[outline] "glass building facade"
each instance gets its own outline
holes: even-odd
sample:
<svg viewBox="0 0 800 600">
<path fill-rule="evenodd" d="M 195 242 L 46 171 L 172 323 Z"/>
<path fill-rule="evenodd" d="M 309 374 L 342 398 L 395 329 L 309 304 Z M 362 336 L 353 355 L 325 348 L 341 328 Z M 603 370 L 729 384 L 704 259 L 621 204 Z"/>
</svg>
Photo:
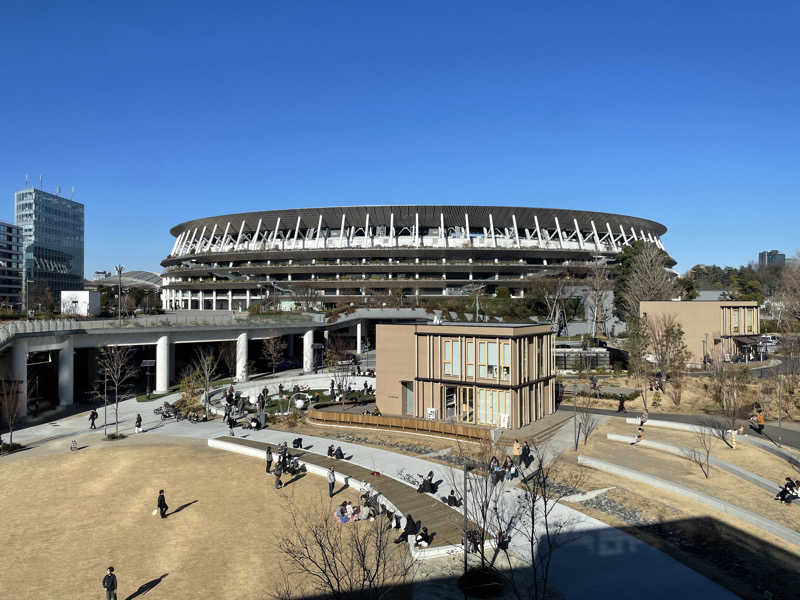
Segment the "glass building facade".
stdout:
<svg viewBox="0 0 800 600">
<path fill-rule="evenodd" d="M 20 227 L 0 221 L 0 307 L 7 309 L 15 309 L 20 308 L 22 288 L 22 235 Z"/>
<path fill-rule="evenodd" d="M 84 205 L 51 193 L 36 189 L 25 189 L 15 193 L 15 221 L 22 231 L 23 266 L 26 272 L 23 283 L 30 295 L 49 289 L 57 300 L 62 290 L 83 290 L 84 270 Z"/>
</svg>

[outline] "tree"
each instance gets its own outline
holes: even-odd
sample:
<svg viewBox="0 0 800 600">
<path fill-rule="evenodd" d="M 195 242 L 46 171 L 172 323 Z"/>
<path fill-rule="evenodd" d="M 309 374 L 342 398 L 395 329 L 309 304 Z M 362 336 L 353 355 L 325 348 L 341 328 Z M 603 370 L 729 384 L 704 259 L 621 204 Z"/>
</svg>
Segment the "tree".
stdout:
<svg viewBox="0 0 800 600">
<path fill-rule="evenodd" d="M 10 380 L 4 378 L 0 380 L 0 403 L 2 406 L 3 416 L 9 429 L 9 444 L 13 444 L 13 433 L 15 424 L 18 416 L 19 408 L 24 398 L 22 391 L 22 382 L 18 380 Z"/>
<path fill-rule="evenodd" d="M 392 543 L 392 531 L 389 523 L 382 519 L 371 521 L 360 521 L 344 526 L 330 517 L 334 509 L 331 503 L 320 499 L 314 508 L 299 508 L 288 498 L 283 513 L 288 516 L 288 531 L 283 533 L 277 547 L 283 559 L 282 564 L 286 568 L 285 575 L 299 575 L 291 584 L 286 576 L 274 597 L 281 600 L 317 596 L 340 600 L 355 598 L 366 600 L 381 600 L 391 594 L 396 587 L 413 580 L 414 562 L 406 548 Z"/>
<path fill-rule="evenodd" d="M 115 394 L 115 437 L 119 437 L 119 398 L 120 390 L 124 390 L 132 379 L 136 376 L 138 371 L 135 367 L 133 362 L 135 355 L 134 351 L 129 347 L 123 346 L 106 346 L 101 348 L 98 363 L 99 372 L 112 384 Z"/>
<path fill-rule="evenodd" d="M 263 340 L 262 344 L 262 355 L 267 363 L 272 368 L 272 372 L 275 373 L 277 365 L 283 360 L 287 344 L 283 342 L 281 337 L 274 337 Z"/>
<path fill-rule="evenodd" d="M 647 387 L 646 382 L 648 370 L 648 365 L 646 358 L 650 344 L 650 336 L 646 321 L 637 315 L 629 318 L 626 325 L 627 336 L 624 341 L 624 349 L 628 355 L 628 372 L 635 380 L 638 386 L 642 391 L 643 402 L 645 410 L 647 409 Z"/>
<path fill-rule="evenodd" d="M 220 360 L 226 367 L 229 377 L 233 377 L 235 373 L 237 356 L 236 358 L 236 342 L 223 342 L 220 347 Z"/>
<path fill-rule="evenodd" d="M 349 354 L 346 350 L 342 338 L 335 336 L 330 336 L 328 347 L 323 356 L 323 364 L 327 369 L 332 378 L 335 389 L 346 392 L 350 384 L 352 376 L 352 366 L 349 358 Z"/>
<path fill-rule="evenodd" d="M 778 299 L 777 304 L 782 308 L 781 313 L 787 318 L 795 321 L 800 320 L 800 254 L 798 254 L 797 260 L 785 266 L 782 272 L 780 283 L 777 295 Z M 783 319 L 779 319 L 779 329 L 782 329 Z"/>
<path fill-rule="evenodd" d="M 655 315 L 647 319 L 647 325 L 650 337 L 650 344 L 658 367 L 663 377 L 670 377 L 672 388 L 669 395 L 676 407 L 680 404 L 682 389 L 682 378 L 689 356 L 688 350 L 684 341 L 684 333 L 681 326 L 674 315 Z"/>
<path fill-rule="evenodd" d="M 202 347 L 195 350 L 195 358 L 193 364 L 194 368 L 197 372 L 202 382 L 205 396 L 204 409 L 205 420 L 208 420 L 208 408 L 210 395 L 211 382 L 216 374 L 217 368 L 219 364 L 220 358 L 211 347 Z"/>
<path fill-rule="evenodd" d="M 746 417 L 745 400 L 746 385 L 750 375 L 746 369 L 732 365 L 721 360 L 715 360 L 712 372 L 711 396 L 719 406 L 726 432 L 737 429 L 737 421 Z M 723 433 L 721 438 L 730 448 L 734 447 L 728 438 L 727 433 Z"/>
<path fill-rule="evenodd" d="M 578 426 L 577 425 L 578 436 L 583 438 L 584 446 L 588 441 L 588 439 L 593 431 L 597 428 L 599 422 L 596 416 L 592 411 L 595 404 L 595 399 L 590 396 L 586 396 L 579 402 L 576 397 Z M 578 441 L 576 439 L 576 451 Z"/>
<path fill-rule="evenodd" d="M 667 269 L 669 258 L 667 254 L 654 244 L 639 241 L 625 248 L 618 258 L 620 265 L 615 283 L 615 309 L 619 317 L 625 320 L 633 316 L 638 316 L 640 302 L 648 300 L 669 300 L 674 293 L 672 276 Z"/>
<path fill-rule="evenodd" d="M 610 268 L 604 259 L 596 258 L 591 266 L 589 274 L 591 288 L 590 295 L 590 305 L 593 336 L 603 335 L 607 335 L 607 323 L 609 316 L 606 306 L 610 294 L 612 289 L 612 285 L 609 279 L 610 273 Z"/>
<path fill-rule="evenodd" d="M 700 427 L 695 430 L 695 437 L 696 443 L 695 447 L 687 451 L 687 458 L 699 467 L 707 480 L 710 476 L 710 457 L 713 440 L 715 436 L 711 429 L 704 427 Z"/>
</svg>

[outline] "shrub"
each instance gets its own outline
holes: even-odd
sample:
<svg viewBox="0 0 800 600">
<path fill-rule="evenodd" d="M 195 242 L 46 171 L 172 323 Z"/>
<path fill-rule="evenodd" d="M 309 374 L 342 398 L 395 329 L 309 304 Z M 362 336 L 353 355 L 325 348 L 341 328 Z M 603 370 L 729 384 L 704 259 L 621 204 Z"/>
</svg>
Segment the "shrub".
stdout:
<svg viewBox="0 0 800 600">
<path fill-rule="evenodd" d="M 119 440 L 123 439 L 127 437 L 126 435 L 121 433 L 117 434 L 113 433 L 109 433 L 104 439 L 110 441 Z"/>
</svg>

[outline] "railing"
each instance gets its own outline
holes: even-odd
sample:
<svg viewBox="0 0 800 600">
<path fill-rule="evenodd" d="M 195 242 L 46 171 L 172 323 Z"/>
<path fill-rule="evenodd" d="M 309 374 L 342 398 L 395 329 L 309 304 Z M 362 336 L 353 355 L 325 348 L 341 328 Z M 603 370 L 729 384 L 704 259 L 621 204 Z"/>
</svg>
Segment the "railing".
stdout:
<svg viewBox="0 0 800 600">
<path fill-rule="evenodd" d="M 491 435 L 491 429 L 487 427 L 434 420 L 429 420 L 411 417 L 362 415 L 358 414 L 324 411 L 313 408 L 308 410 L 307 414 L 309 418 L 319 421 L 340 424 L 382 428 L 431 433 L 474 440 L 489 440 Z"/>
</svg>

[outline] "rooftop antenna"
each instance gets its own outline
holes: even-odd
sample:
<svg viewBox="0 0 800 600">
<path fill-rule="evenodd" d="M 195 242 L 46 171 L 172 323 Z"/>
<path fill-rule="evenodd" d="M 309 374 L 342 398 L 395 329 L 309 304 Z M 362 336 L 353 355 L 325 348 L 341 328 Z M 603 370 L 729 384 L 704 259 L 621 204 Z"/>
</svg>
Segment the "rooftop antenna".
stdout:
<svg viewBox="0 0 800 600">
<path fill-rule="evenodd" d="M 57 185 L 57 187 L 56 191 L 57 195 L 59 195 L 61 194 L 61 190 L 60 185 Z"/>
<path fill-rule="evenodd" d="M 73 200 L 74 198 L 75 191 L 75 187 L 73 186 L 72 186 L 70 199 Z"/>
<path fill-rule="evenodd" d="M 27 189 L 30 185 L 30 179 L 28 174 L 26 174 L 25 177 L 25 186 Z"/>
<path fill-rule="evenodd" d="M 41 174 L 40 177 L 40 190 L 44 190 L 43 184 L 44 178 L 44 174 Z"/>
</svg>

